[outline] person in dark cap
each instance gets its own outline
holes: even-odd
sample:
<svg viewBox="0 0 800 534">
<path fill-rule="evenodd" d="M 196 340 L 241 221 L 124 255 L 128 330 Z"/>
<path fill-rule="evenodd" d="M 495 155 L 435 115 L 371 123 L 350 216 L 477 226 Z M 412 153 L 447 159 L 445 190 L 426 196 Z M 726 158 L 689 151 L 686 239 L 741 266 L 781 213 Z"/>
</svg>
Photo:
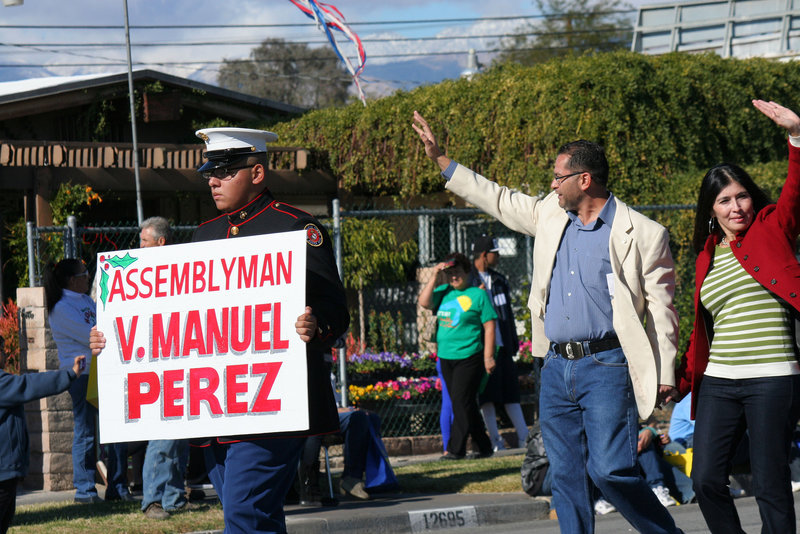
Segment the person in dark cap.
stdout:
<svg viewBox="0 0 800 534">
<path fill-rule="evenodd" d="M 300 230 L 305 232 L 307 246 L 305 311 L 295 322 L 297 334 L 307 347 L 307 378 L 309 417 L 309 429 L 304 431 L 211 438 L 204 447 L 209 476 L 222 503 L 226 533 L 285 533 L 286 529 L 283 502 L 295 476 L 305 437 L 335 432 L 339 430 L 339 419 L 329 380 L 329 371 L 323 357 L 350 324 L 344 289 L 338 273 L 329 236 L 317 220 L 308 213 L 275 199 L 267 187 L 267 143 L 277 140 L 277 135 L 267 131 L 237 128 L 211 128 L 197 131 L 196 135 L 206 141 L 208 161 L 198 169 L 210 187 L 212 198 L 221 215 L 200 225 L 193 235 L 193 242 L 210 241 Z M 92 353 L 99 352 L 106 343 L 100 332 L 92 337 Z"/>
<path fill-rule="evenodd" d="M 511 444 L 512 448 L 523 447 L 529 431 L 520 404 L 520 395 L 518 377 L 516 367 L 512 358 L 519 351 L 519 342 L 511 302 L 510 288 L 507 279 L 494 269 L 500 259 L 498 241 L 490 235 L 480 235 L 473 243 L 472 251 L 473 264 L 469 279 L 470 285 L 480 287 L 486 291 L 497 315 L 495 342 L 497 347 L 495 355 L 496 368 L 489 378 L 484 389 L 479 394 L 479 403 L 484 420 L 495 450 L 504 449 L 503 439 L 499 434 L 496 417 L 495 404 L 503 405 L 515 429 L 518 438 Z"/>
</svg>

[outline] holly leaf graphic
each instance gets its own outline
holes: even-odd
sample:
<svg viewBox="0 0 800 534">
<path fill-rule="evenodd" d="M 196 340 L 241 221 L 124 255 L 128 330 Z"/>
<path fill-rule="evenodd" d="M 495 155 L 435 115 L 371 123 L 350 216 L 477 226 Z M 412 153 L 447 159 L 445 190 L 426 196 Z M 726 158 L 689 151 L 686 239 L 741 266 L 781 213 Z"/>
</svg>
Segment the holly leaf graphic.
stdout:
<svg viewBox="0 0 800 534">
<path fill-rule="evenodd" d="M 107 298 L 109 294 L 108 285 L 109 276 L 105 270 L 101 270 L 100 284 L 100 298 L 103 303 L 103 307 L 105 310 L 106 301 L 107 303 Z"/>
<path fill-rule="evenodd" d="M 126 268 L 137 260 L 138 258 L 132 258 L 128 252 L 124 257 L 118 258 L 120 257 L 111 257 L 107 260 L 112 267 L 119 267 Z"/>
</svg>

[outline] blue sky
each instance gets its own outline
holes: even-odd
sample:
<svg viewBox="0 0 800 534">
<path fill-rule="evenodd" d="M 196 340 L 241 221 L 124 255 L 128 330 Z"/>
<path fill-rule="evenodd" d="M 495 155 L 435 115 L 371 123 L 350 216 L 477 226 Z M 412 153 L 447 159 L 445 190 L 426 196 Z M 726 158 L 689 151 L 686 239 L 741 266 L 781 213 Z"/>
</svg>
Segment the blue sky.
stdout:
<svg viewBox="0 0 800 534">
<path fill-rule="evenodd" d="M 163 46 L 133 47 L 133 61 L 147 62 L 150 68 L 215 84 L 217 65 L 158 65 L 183 61 L 219 61 L 226 58 L 244 58 L 257 43 L 270 36 L 292 40 L 321 41 L 325 37 L 289 0 L 128 0 L 130 25 L 249 24 L 307 24 L 300 28 L 276 28 L 132 29 L 131 43 L 164 43 Z M 123 0 L 25 0 L 22 6 L 0 7 L 0 65 L 38 65 L 26 68 L 0 67 L 0 81 L 57 75 L 61 76 L 125 70 L 124 30 L 8 28 L 3 25 L 123 25 Z M 365 43 L 368 59 L 364 77 L 367 86 L 380 87 L 382 79 L 401 78 L 411 85 L 435 81 L 436 76 L 451 77 L 466 66 L 466 55 L 414 57 L 416 67 L 393 71 L 386 63 L 398 63 L 401 59 L 380 59 L 379 55 L 415 52 L 480 50 L 497 47 L 499 38 L 483 38 L 432 40 L 436 36 L 495 35 L 513 32 L 525 19 L 509 21 L 489 21 L 442 24 L 406 24 L 353 27 L 362 39 L 413 37 L 432 38 L 419 41 Z M 534 15 L 533 0 L 478 0 L 448 1 L 402 0 L 398 2 L 375 0 L 330 0 L 351 23 L 361 22 Z M 42 47 L 46 43 L 113 43 L 112 47 Z M 211 42 L 215 45 L 178 46 L 182 43 Z M 62 66 L 70 63 L 89 63 L 93 66 Z M 117 66 L 96 66 L 108 62 L 124 63 Z M 337 34 L 340 43 L 347 42 L 343 35 Z M 492 58 L 479 55 L 480 60 L 487 62 Z M 235 46 L 230 41 L 244 42 Z M 419 79 L 413 80 L 415 70 Z"/>
</svg>

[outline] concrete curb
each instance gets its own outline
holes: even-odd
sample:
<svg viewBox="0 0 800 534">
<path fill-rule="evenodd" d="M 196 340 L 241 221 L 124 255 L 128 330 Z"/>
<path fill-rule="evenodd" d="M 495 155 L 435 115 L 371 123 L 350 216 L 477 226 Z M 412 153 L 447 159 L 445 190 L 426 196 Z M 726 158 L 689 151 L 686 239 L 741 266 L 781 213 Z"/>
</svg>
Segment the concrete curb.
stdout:
<svg viewBox="0 0 800 534">
<path fill-rule="evenodd" d="M 287 529 L 289 534 L 341 534 L 357 532 L 361 534 L 371 534 L 390 533 L 403 534 L 425 531 L 417 525 L 416 529 L 412 523 L 412 513 L 422 514 L 458 509 L 462 510 L 470 508 L 475 509 L 474 522 L 464 526 L 479 527 L 489 527 L 500 524 L 516 523 L 547 518 L 549 513 L 549 503 L 544 499 L 527 498 L 508 503 L 488 502 L 476 503 L 475 500 L 485 500 L 477 496 L 460 494 L 451 498 L 434 498 L 416 503 L 412 495 L 407 495 L 408 499 L 390 506 L 393 510 L 386 510 L 372 506 L 351 510 L 347 513 L 334 513 L 316 512 L 313 517 L 287 516 Z"/>
</svg>

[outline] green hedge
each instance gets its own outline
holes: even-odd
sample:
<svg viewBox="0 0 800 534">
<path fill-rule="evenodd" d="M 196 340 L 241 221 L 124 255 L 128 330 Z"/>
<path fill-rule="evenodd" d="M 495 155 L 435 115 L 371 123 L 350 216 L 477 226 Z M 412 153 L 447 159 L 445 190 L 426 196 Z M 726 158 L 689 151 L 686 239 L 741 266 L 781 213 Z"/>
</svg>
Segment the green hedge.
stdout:
<svg viewBox="0 0 800 534">
<path fill-rule="evenodd" d="M 414 109 L 426 116 L 448 156 L 504 184 L 533 194 L 549 190 L 553 157 L 561 143 L 583 137 L 605 145 L 611 167 L 610 189 L 629 204 L 690 204 L 696 202 L 697 188 L 706 169 L 721 161 L 735 162 L 750 170 L 774 197 L 786 173 L 786 134 L 751 106 L 751 98 L 774 100 L 798 109 L 797 90 L 800 85 L 800 66 L 795 62 L 724 59 L 712 54 L 645 56 L 625 51 L 549 61 L 532 67 L 505 65 L 470 80 L 451 80 L 370 102 L 366 109 L 360 104 L 311 112 L 296 120 L 274 126 L 282 145 L 296 145 L 327 151 L 331 171 L 343 181 L 344 188 L 358 195 L 394 195 L 399 199 L 443 190 L 443 182 L 432 163 L 425 156 L 418 138 L 410 126 Z M 685 345 L 691 326 L 691 300 L 694 260 L 690 245 L 694 214 L 687 211 L 647 213 L 669 228 L 678 269 L 678 307 L 681 314 L 681 345 Z"/>
<path fill-rule="evenodd" d="M 793 106 L 796 102 L 796 88 L 800 86 L 800 69 L 794 62 L 782 63 L 759 59 L 744 60 L 724 59 L 712 54 L 650 56 L 621 52 L 552 61 L 532 67 L 504 66 L 472 79 L 447 81 L 371 102 L 365 109 L 360 104 L 311 112 L 298 119 L 274 126 L 283 145 L 298 145 L 327 151 L 331 168 L 349 191 L 375 195 L 411 195 L 442 190 L 442 183 L 410 126 L 412 111 L 417 109 L 429 120 L 450 157 L 508 185 L 537 192 L 548 190 L 553 154 L 562 143 L 578 138 L 592 139 L 606 146 L 612 169 L 611 189 L 632 203 L 657 203 L 672 191 L 665 178 L 683 170 L 702 169 L 722 160 L 734 160 L 742 164 L 785 158 L 782 132 L 749 105 L 752 98 L 772 99 Z"/>
</svg>

